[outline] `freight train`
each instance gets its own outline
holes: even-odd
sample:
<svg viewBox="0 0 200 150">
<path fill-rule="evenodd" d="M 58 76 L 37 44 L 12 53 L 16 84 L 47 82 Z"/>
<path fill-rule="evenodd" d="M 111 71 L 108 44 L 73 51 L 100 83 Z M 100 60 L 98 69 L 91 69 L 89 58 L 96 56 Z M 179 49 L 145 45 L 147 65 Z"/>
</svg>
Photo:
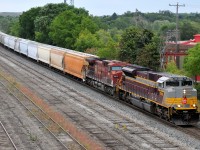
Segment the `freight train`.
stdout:
<svg viewBox="0 0 200 150">
<path fill-rule="evenodd" d="M 110 60 L 102 59 L 95 55 L 88 54 L 54 46 L 44 44 L 8 35 L 0 32 L 0 43 L 6 47 L 30 58 L 36 61 L 50 66 L 79 79 L 83 82 L 108 94 L 117 97 L 122 100 L 127 102 L 169 121 L 177 125 L 189 125 L 196 124 L 199 120 L 199 114 L 197 106 L 198 101 L 197 98 L 197 92 L 193 85 L 193 80 L 187 77 L 163 72 L 156 72 L 148 68 L 116 60 Z"/>
</svg>

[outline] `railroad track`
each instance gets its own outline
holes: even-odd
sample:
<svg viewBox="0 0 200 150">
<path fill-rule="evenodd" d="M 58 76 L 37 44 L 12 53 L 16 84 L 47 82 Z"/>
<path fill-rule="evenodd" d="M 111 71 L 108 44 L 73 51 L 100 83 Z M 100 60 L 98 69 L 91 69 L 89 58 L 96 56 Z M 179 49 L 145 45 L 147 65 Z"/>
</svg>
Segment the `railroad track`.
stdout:
<svg viewBox="0 0 200 150">
<path fill-rule="evenodd" d="M 188 126 L 184 127 L 180 128 L 182 129 L 178 129 L 185 133 L 191 135 L 196 139 L 200 140 L 200 128 L 196 126 L 191 126 L 187 127 Z"/>
<path fill-rule="evenodd" d="M 16 85 L 11 82 L 5 77 L 0 73 L 0 78 L 1 76 L 0 83 L 0 84 L 6 88 L 9 92 L 11 94 L 17 99 L 20 104 L 24 106 L 37 120 L 43 125 L 46 130 L 50 132 L 53 136 L 60 144 L 62 148 L 63 149 L 72 150 L 76 149 L 79 150 L 83 150 L 87 149 L 74 138 L 65 130 L 60 126 L 60 124 L 54 121 L 51 116 L 46 113 L 29 98 L 20 90 L 16 86 Z M 54 129 L 51 129 L 52 128 Z"/>
<path fill-rule="evenodd" d="M 69 117 L 74 123 L 79 123 L 77 124 L 81 125 L 81 128 L 86 130 L 91 134 L 95 135 L 98 140 L 99 140 L 105 144 L 105 147 L 115 149 L 121 147 L 121 149 L 128 148 L 128 146 L 124 144 L 122 144 L 123 142 L 110 135 L 107 128 L 107 130 L 103 129 L 99 124 L 98 126 L 93 123 L 95 122 L 91 122 L 89 118 L 84 117 L 82 113 L 81 115 L 81 112 L 76 111 L 72 109 L 71 110 L 71 105 L 62 103 L 63 106 L 65 106 L 65 110 L 67 110 L 67 112 L 65 112 L 65 115 Z M 37 70 L 33 70 L 26 68 L 28 67 L 24 67 L 23 68 L 24 64 L 20 63 L 20 67 L 21 67 L 27 71 L 27 72 L 31 72 L 31 74 L 34 74 L 37 78 L 41 80 L 42 81 L 35 81 L 40 83 L 45 80 L 50 81 L 49 84 L 53 87 L 55 87 L 55 83 L 58 83 L 60 86 L 60 83 L 47 76 L 46 75 L 44 79 L 44 76 L 40 74 Z M 43 87 L 39 87 L 42 94 L 43 93 L 48 92 L 48 95 L 52 95 L 53 92 L 49 90 L 44 92 L 44 88 Z M 69 91 L 67 93 L 72 92 L 70 93 L 74 93 L 75 92 L 77 94 L 75 91 L 66 87 Z M 70 98 L 75 100 L 74 97 L 75 96 L 70 96 Z M 54 97 L 54 100 L 59 98 L 52 96 L 50 97 Z M 129 141 L 129 145 L 133 144 L 131 143 L 133 142 Z M 66 93 L 67 92 L 65 91 L 61 91 L 64 93 Z M 52 104 L 56 103 L 53 100 Z M 40 75 L 36 75 L 37 72 Z M 132 148 L 135 147 L 134 145 Z M 12 61 L 14 60 L 12 59 L 11 59 Z M 8 70 L 7 70 L 8 72 L 10 71 Z M 34 84 L 36 84 L 35 82 Z M 130 146 L 129 148 L 131 148 Z M 15 62 L 16 64 L 16 61 Z M 17 73 L 17 70 L 16 71 Z M 30 81 L 29 82 L 30 84 Z M 66 99 L 66 96 L 65 97 Z M 60 104 L 61 106 L 61 103 Z"/>
<path fill-rule="evenodd" d="M 23 55 L 20 55 L 25 57 L 22 58 L 24 58 L 28 61 L 30 61 L 47 69 L 55 72 L 62 76 L 63 76 L 78 83 L 91 89 L 101 93 L 112 99 L 114 99 L 119 102 L 132 108 L 137 110 L 138 111 L 148 115 L 150 117 L 155 118 L 161 123 L 163 123 L 173 127 L 177 127 L 176 125 L 171 122 L 168 121 L 159 117 L 151 113 L 141 109 L 131 104 L 121 100 L 119 98 L 111 96 L 112 95 L 107 94 L 104 92 L 100 90 L 99 90 L 81 82 L 75 78 L 72 77 L 67 75 L 63 74 L 63 72 L 59 70 L 51 68 L 47 65 L 40 64 L 34 60 L 29 58 Z M 11 58 L 9 60 L 14 63 L 16 62 L 21 65 L 21 67 L 29 72 L 41 74 L 38 70 L 31 68 L 33 69 L 28 68 L 31 67 L 27 65 L 16 60 L 14 60 L 8 55 L 4 53 L 3 53 L 7 58 Z M 50 77 L 43 74 L 44 77 L 45 75 L 45 79 L 51 80 L 55 83 L 57 83 L 64 87 L 69 88 L 69 87 L 64 84 L 63 84 L 59 82 L 54 79 L 50 78 Z M 36 75 L 38 78 L 42 78 L 40 76 Z M 18 55 L 19 53 L 14 52 Z M 13 50 L 10 51 L 13 53 Z"/>
<path fill-rule="evenodd" d="M 0 149 L 5 150 L 3 149 L 8 150 L 17 150 L 17 148 L 15 144 L 11 138 L 7 130 L 6 129 L 6 128 L 0 120 Z"/>
<path fill-rule="evenodd" d="M 59 102 L 59 105 L 65 105 L 65 115 L 78 124 L 87 131 L 105 144 L 109 148 L 115 149 L 119 148 L 124 149 L 144 148 L 146 143 L 147 147 L 162 149 L 162 148 L 167 149 L 179 149 L 180 147 L 173 143 L 167 141 L 163 138 L 156 135 L 151 131 L 134 122 L 132 122 L 126 118 L 117 114 L 113 111 L 107 109 L 101 105 L 94 104 L 89 100 L 75 91 L 71 89 L 67 86 L 62 84 L 47 76 L 43 77 L 37 70 L 28 69 L 27 66 L 12 59 L 8 59 L 11 61 L 18 64 L 25 70 L 36 76 L 38 81 L 42 82 L 43 80 L 47 80 L 48 84 L 56 89 L 61 93 L 60 97 L 68 97 L 71 99 L 71 103 L 75 101 L 80 105 L 86 109 L 91 110 L 96 113 L 95 115 L 89 114 L 91 115 L 83 115 L 84 108 L 83 110 L 72 109 L 65 103 Z M 108 128 L 102 128 L 102 124 L 98 124 L 90 121 L 95 117 L 100 117 L 103 119 L 107 118 L 108 124 Z M 56 99 L 58 97 L 53 96 L 51 91 L 47 91 L 44 87 L 37 87 L 42 90 L 41 93 L 47 93 Z M 81 101 L 78 97 L 84 98 L 84 101 Z M 141 146 L 141 141 L 144 141 L 145 144 Z M 58 87 L 60 86 L 65 87 L 65 90 Z M 109 112 L 106 116 L 104 112 Z M 123 144 L 124 139 L 126 142 L 126 144 Z M 64 95 L 67 91 L 68 95 Z M 121 134 L 121 138 L 117 136 Z M 35 84 L 34 81 L 30 81 Z M 134 143 L 133 145 L 133 141 L 135 141 Z M 10 56 L 5 56 L 8 57 Z M 84 112 L 87 113 L 89 112 Z M 113 128 L 114 125 L 114 130 Z"/>
</svg>

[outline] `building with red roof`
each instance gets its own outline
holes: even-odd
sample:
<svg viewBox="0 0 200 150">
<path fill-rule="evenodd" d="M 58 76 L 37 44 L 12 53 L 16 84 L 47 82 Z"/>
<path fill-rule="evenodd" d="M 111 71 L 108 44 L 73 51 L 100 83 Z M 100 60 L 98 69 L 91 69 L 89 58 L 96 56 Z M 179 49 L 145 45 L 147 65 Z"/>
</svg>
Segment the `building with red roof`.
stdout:
<svg viewBox="0 0 200 150">
<path fill-rule="evenodd" d="M 164 44 L 166 44 L 161 56 L 163 58 L 161 58 L 163 62 L 164 66 L 165 65 L 169 62 L 174 60 L 175 61 L 179 69 L 183 68 L 183 63 L 184 59 L 187 54 L 188 49 L 192 48 L 193 47 L 198 43 L 200 43 L 200 34 L 196 34 L 195 36 L 194 34 L 194 39 L 191 39 L 187 41 L 178 41 L 177 43 L 173 41 L 169 41 Z M 200 82 L 200 76 L 198 76 L 197 75 L 196 80 Z"/>
</svg>

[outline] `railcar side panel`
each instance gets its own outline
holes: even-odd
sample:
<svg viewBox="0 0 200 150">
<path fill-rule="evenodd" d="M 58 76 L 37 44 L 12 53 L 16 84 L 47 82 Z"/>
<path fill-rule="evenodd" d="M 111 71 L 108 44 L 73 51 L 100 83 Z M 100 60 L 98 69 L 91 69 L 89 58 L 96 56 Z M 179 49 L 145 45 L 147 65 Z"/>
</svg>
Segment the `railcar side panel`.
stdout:
<svg viewBox="0 0 200 150">
<path fill-rule="evenodd" d="M 18 38 L 15 43 L 14 51 L 15 51 L 19 53 L 20 53 L 20 41 L 23 39 Z"/>
<path fill-rule="evenodd" d="M 51 48 L 43 45 L 38 45 L 38 60 L 45 63 L 50 65 L 50 54 Z"/>
<path fill-rule="evenodd" d="M 29 57 L 36 60 L 38 59 L 38 43 L 33 42 L 29 42 L 28 45 L 28 57 Z"/>
<path fill-rule="evenodd" d="M 8 47 L 9 45 L 9 37 L 11 36 L 6 35 L 4 38 L 4 45 Z"/>
<path fill-rule="evenodd" d="M 85 78 L 85 69 L 87 68 L 88 64 L 89 63 L 85 60 L 87 57 L 88 56 L 83 56 L 67 53 L 65 53 L 64 60 L 64 71 L 79 78 L 84 80 Z"/>
<path fill-rule="evenodd" d="M 51 66 L 63 71 L 63 63 L 64 55 L 65 51 L 62 51 L 58 49 L 51 49 L 50 56 L 50 66 Z"/>
<path fill-rule="evenodd" d="M 1 44 L 4 44 L 4 37 L 7 35 L 1 32 L 0 33 L 0 40 Z"/>
<path fill-rule="evenodd" d="M 28 42 L 30 42 L 26 40 L 22 40 L 19 42 L 20 52 L 21 53 L 27 56 L 28 52 Z"/>
<path fill-rule="evenodd" d="M 8 41 L 9 45 L 8 43 L 8 47 L 12 49 L 13 50 L 14 50 L 17 38 L 15 37 L 10 37 Z"/>
<path fill-rule="evenodd" d="M 147 99 L 151 101 L 156 101 L 154 102 L 162 104 L 163 96 L 164 95 L 161 95 L 157 89 L 157 88 L 149 86 L 147 85 L 149 84 L 144 84 L 141 82 L 137 81 L 137 79 L 132 79 L 128 77 L 125 77 L 127 78 L 123 81 L 122 82 L 120 87 L 119 85 L 119 88 L 131 94 L 136 97 L 141 98 Z"/>
<path fill-rule="evenodd" d="M 2 40 L 3 36 L 0 32 L 0 42 L 2 45 Z"/>
</svg>

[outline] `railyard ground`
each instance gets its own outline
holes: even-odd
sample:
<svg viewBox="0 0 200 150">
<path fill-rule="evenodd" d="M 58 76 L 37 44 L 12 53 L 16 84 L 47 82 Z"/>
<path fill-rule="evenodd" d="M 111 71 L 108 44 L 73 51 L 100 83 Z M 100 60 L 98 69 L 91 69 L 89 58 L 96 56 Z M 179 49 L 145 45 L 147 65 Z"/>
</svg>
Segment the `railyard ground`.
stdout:
<svg viewBox="0 0 200 150">
<path fill-rule="evenodd" d="M 84 101 L 87 101 L 83 97 L 91 98 L 90 104 L 94 103 L 104 105 L 101 109 L 105 108 L 111 112 L 116 112 L 125 118 L 129 119 L 128 125 L 138 124 L 132 131 L 136 137 L 132 137 L 132 145 L 135 145 L 131 149 L 153 149 L 154 146 L 148 142 L 141 139 L 141 135 L 136 133 L 141 132 L 143 136 L 148 136 L 140 129 L 145 130 L 146 133 L 150 132 L 152 137 L 156 135 L 158 144 L 158 141 L 162 143 L 159 138 L 163 137 L 165 143 L 168 142 L 177 145 L 177 149 L 200 149 L 200 140 L 191 136 L 191 134 L 186 134 L 176 130 L 176 129 L 167 125 L 158 122 L 152 118 L 149 118 L 143 114 L 107 98 L 101 94 L 90 90 L 82 86 L 71 81 L 65 81 L 66 79 L 49 71 L 42 69 L 41 74 L 52 76 L 59 82 L 64 81 L 71 88 L 79 93 L 82 93 L 82 97 L 78 97 Z M 19 149 L 61 149 L 59 144 L 41 124 L 32 116 L 4 86 L 0 83 L 0 118 L 6 127 L 11 136 Z M 113 132 L 124 135 L 128 134 L 127 130 L 130 127 L 123 122 L 119 122 L 110 125 L 111 120 L 107 118 L 103 118 L 106 116 L 101 116 L 91 108 L 72 102 L 75 98 L 73 91 L 71 90 L 65 93 L 65 100 L 67 100 L 64 105 L 59 105 L 59 100 L 63 100 L 56 89 L 49 83 L 53 81 L 48 82 L 37 79 L 38 77 L 32 75 L 21 68 L 15 64 L 6 59 L 1 56 L 0 59 L 0 72 L 10 79 L 17 79 L 13 81 L 16 86 L 18 84 L 26 86 L 30 91 L 50 104 L 55 104 L 54 110 L 57 111 L 62 108 L 69 110 L 67 103 L 73 104 L 77 109 L 81 109 L 84 115 L 93 116 L 98 116 L 97 118 L 93 117 L 93 121 L 101 122 L 103 127 Z M 27 61 L 22 59 L 22 61 L 26 63 L 30 63 L 29 65 L 38 70 L 42 68 Z M 4 81 L 3 77 L 0 77 L 0 81 Z M 81 128 L 81 122 L 78 126 L 76 127 Z M 16 59 L 21 59 L 20 57 L 16 56 Z M 12 89 L 13 84 L 8 87 Z M 92 138 L 97 141 L 99 140 L 94 137 Z M 90 137 L 90 133 L 86 132 Z M 60 87 L 64 89 L 64 87 Z M 105 114 L 108 112 L 104 112 Z M 139 141 L 135 140 L 139 139 Z"/>
</svg>

